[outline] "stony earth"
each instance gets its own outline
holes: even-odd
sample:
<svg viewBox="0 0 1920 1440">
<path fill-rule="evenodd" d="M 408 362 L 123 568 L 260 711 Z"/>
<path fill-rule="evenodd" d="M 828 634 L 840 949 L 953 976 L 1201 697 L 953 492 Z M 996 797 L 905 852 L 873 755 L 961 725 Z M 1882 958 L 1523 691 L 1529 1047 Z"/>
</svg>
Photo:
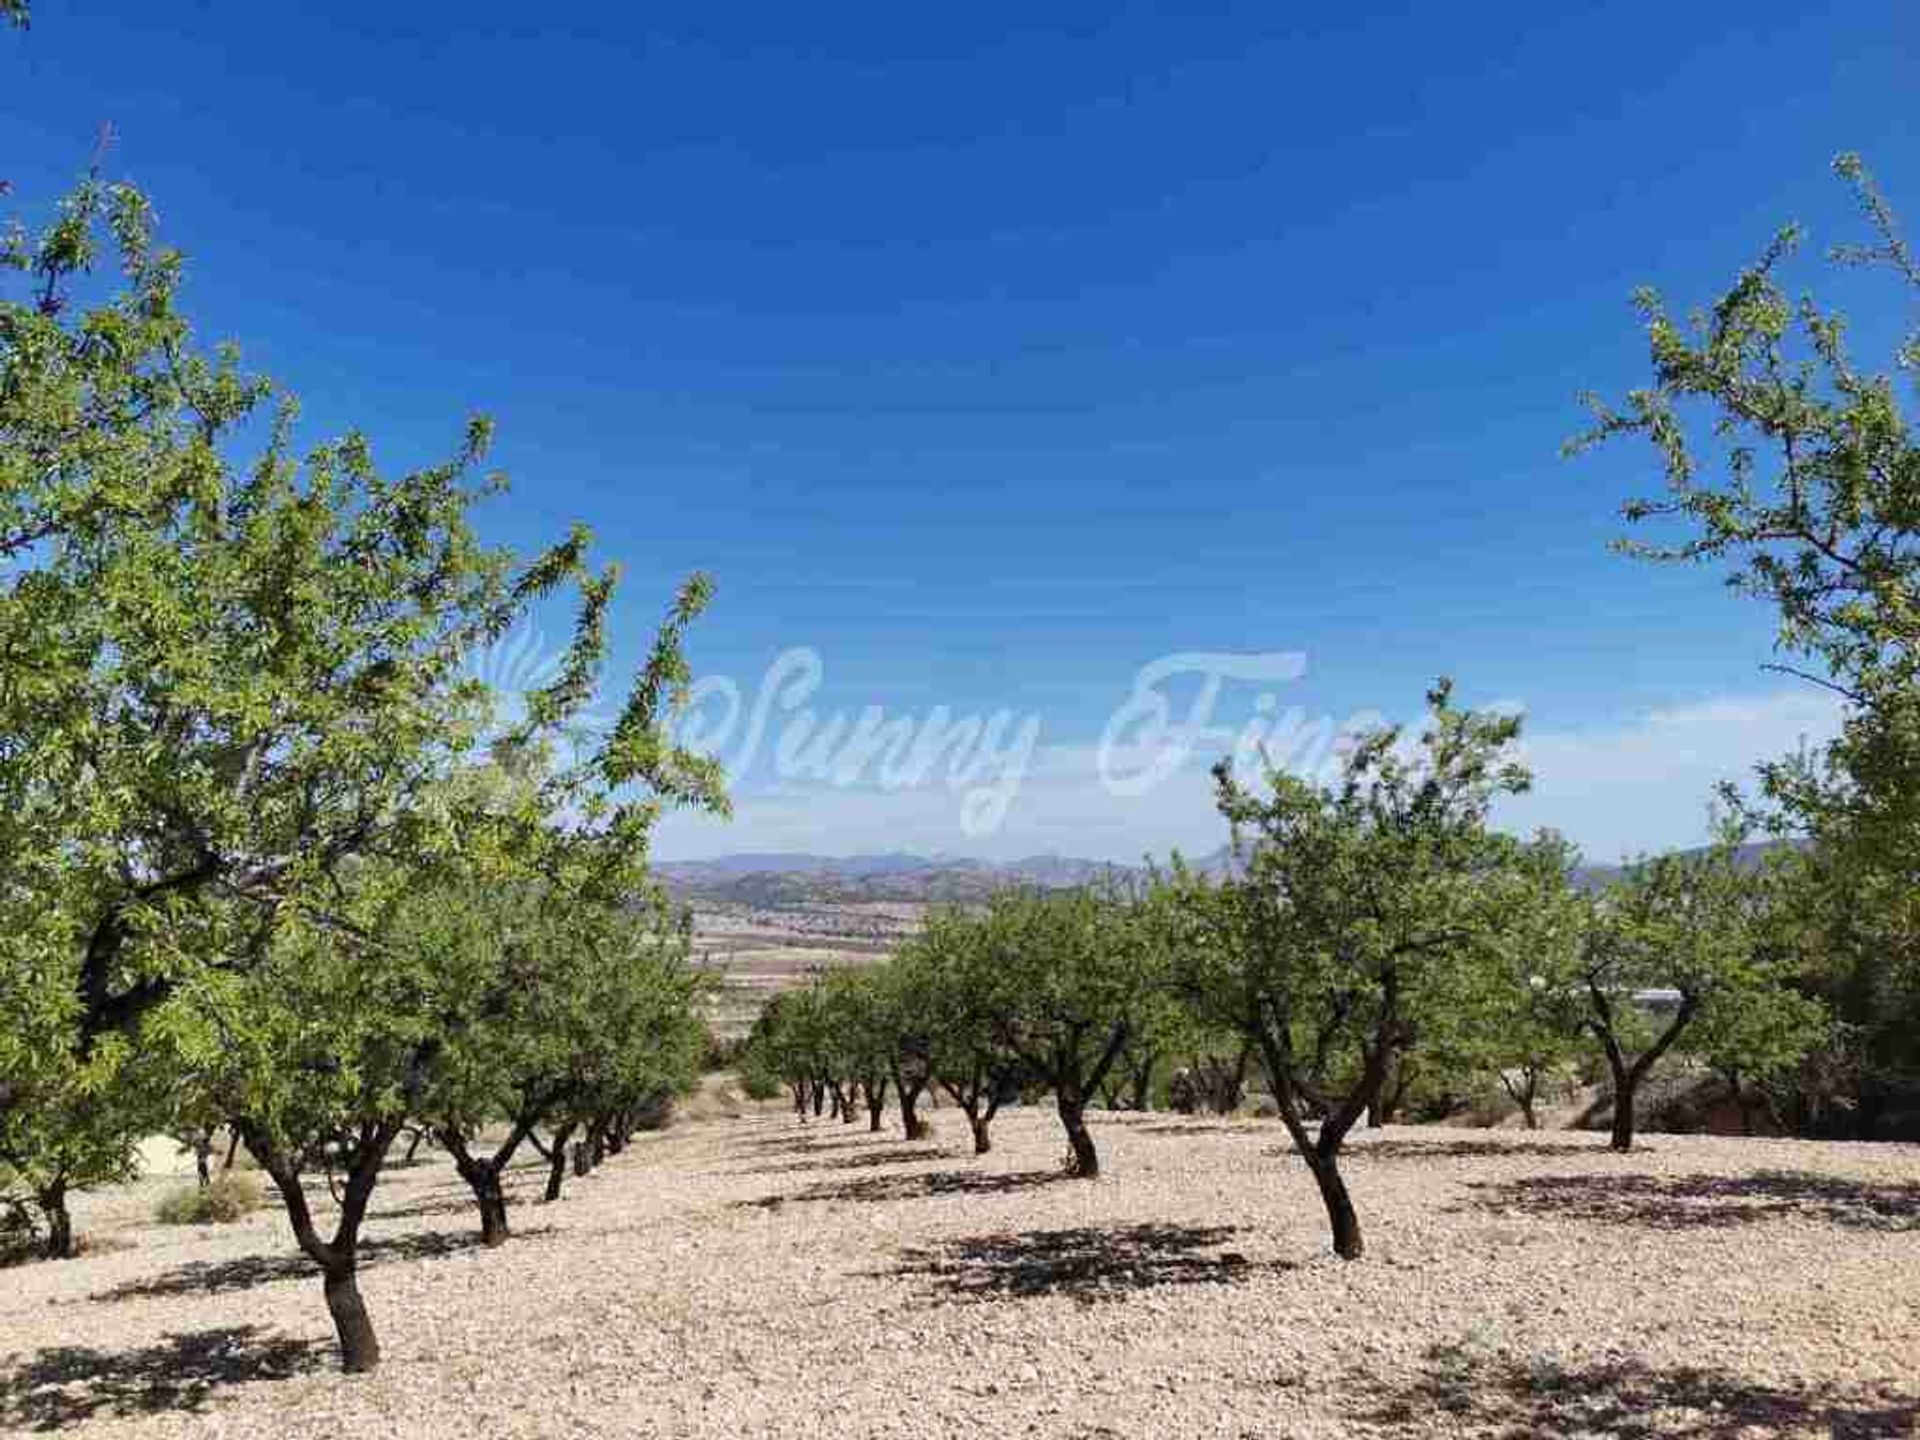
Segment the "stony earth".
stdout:
<svg viewBox="0 0 1920 1440">
<path fill-rule="evenodd" d="M 227 1228 L 171 1230 L 147 1223 L 161 1180 L 86 1200 L 79 1219 L 97 1245 L 85 1259 L 0 1271 L 0 1430 L 106 1436 L 617 1436 L 710 1437 L 1644 1435 L 1705 1437 L 1913 1435 L 1920 1426 L 1920 1148 L 1657 1136 L 1623 1159 L 1587 1135 L 1388 1128 L 1361 1136 L 1348 1167 L 1372 1248 L 1360 1264 L 1329 1256 L 1312 1186 L 1273 1123 L 1103 1114 L 1096 1129 L 1110 1173 L 1096 1184 L 1058 1178 L 1059 1131 L 1045 1110 L 1004 1115 L 991 1156 L 971 1157 L 957 1112 L 939 1110 L 931 1143 L 772 1113 L 702 1120 L 646 1137 L 552 1206 L 535 1204 L 537 1171 L 518 1172 L 512 1242 L 482 1250 L 465 1190 L 443 1159 L 389 1172 L 378 1196 L 363 1287 L 386 1346 L 384 1368 L 366 1380 L 339 1376 L 317 1282 L 296 1259 L 277 1208 Z"/>
</svg>

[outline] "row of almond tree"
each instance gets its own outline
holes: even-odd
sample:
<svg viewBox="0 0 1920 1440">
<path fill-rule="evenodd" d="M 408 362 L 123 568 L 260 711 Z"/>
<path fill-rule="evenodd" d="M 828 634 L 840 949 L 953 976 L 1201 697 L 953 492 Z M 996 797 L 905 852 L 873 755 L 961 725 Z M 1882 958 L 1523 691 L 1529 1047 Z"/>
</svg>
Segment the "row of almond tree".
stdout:
<svg viewBox="0 0 1920 1440">
<path fill-rule="evenodd" d="M 1604 1062 L 1613 1094 L 1612 1147 L 1631 1149 L 1640 1086 L 1663 1057 L 1684 1048 L 1740 1087 L 1787 1074 L 1826 1033 L 1830 1015 L 1807 985 L 1794 937 L 1797 862 L 1791 851 L 1757 864 L 1732 833 L 1705 850 L 1650 859 L 1599 891 L 1579 884 L 1572 849 L 1551 834 L 1524 841 L 1489 826 L 1489 807 L 1528 782 L 1512 755 L 1518 720 L 1457 709 L 1442 683 L 1417 734 L 1384 727 L 1358 740 L 1330 785 L 1275 771 L 1250 788 L 1223 767 L 1215 772 L 1219 805 L 1236 838 L 1229 872 L 1210 878 L 1178 864 L 1146 883 L 1069 891 L 1005 893 L 978 907 L 940 912 L 888 963 L 829 972 L 768 1006 L 749 1041 L 746 1066 L 789 1085 L 801 1117 L 824 1108 L 850 1121 L 862 1101 L 876 1129 L 890 1093 L 908 1138 L 922 1134 L 919 1104 L 935 1088 L 965 1114 L 977 1154 L 989 1151 L 995 1113 L 1009 1097 L 1050 1095 L 1065 1135 L 1069 1173 L 1097 1177 L 1101 1159 L 1086 1114 L 1097 1099 L 1144 1105 L 1162 1064 L 1214 1053 L 1256 1057 L 1294 1146 L 1318 1185 L 1339 1256 L 1363 1254 L 1362 1228 L 1340 1167 L 1342 1147 L 1358 1123 L 1391 1112 L 1417 1066 L 1435 1083 L 1497 1080 L 1532 1125 L 1540 1096 L 1588 1047 Z"/>
<path fill-rule="evenodd" d="M 593 566 L 583 529 L 528 557 L 483 544 L 473 511 L 501 482 L 483 469 L 488 427 L 475 420 L 450 460 L 394 476 L 359 434 L 296 449 L 294 404 L 224 349 L 198 347 L 177 305 L 182 259 L 155 241 L 148 202 L 133 188 L 93 180 L 73 192 L 46 226 L 0 240 L 0 994 L 0 1200 L 39 1228 L 52 1255 L 72 1253 L 69 1193 L 130 1175 L 141 1136 L 231 1131 L 272 1180 L 300 1249 L 320 1276 L 348 1370 L 371 1369 L 380 1351 L 356 1282 L 363 1226 L 386 1160 L 408 1127 L 429 1129 L 472 1188 L 488 1242 L 508 1234 L 501 1173 L 526 1142 L 548 1145 L 557 1188 L 570 1138 L 591 1161 L 697 1070 L 705 1043 L 687 930 L 647 872 L 647 836 L 666 806 L 725 808 L 716 766 L 674 747 L 665 723 L 687 677 L 680 635 L 708 598 L 704 579 L 684 586 L 632 676 L 614 724 L 585 734 L 577 718 L 603 687 L 617 572 Z M 474 677 L 477 656 L 555 605 L 571 609 L 573 637 L 543 686 L 509 704 Z"/>
</svg>

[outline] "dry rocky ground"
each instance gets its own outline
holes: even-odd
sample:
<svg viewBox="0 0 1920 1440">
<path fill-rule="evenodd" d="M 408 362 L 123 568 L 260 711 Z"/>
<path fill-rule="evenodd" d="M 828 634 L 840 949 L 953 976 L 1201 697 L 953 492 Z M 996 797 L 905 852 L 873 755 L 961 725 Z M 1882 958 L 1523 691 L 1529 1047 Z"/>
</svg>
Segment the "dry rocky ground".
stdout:
<svg viewBox="0 0 1920 1440">
<path fill-rule="evenodd" d="M 726 1437 L 1580 1435 L 1907 1435 L 1920 1433 L 1920 1149 L 1654 1136 L 1631 1158 L 1609 1155 L 1595 1137 L 1396 1129 L 1361 1136 L 1348 1167 L 1372 1243 L 1368 1260 L 1347 1265 L 1329 1256 L 1313 1186 L 1274 1124 L 1104 1115 L 1096 1127 L 1110 1174 L 1095 1184 L 1058 1179 L 1059 1132 L 1043 1111 L 1004 1115 L 994 1155 L 974 1160 L 955 1111 L 940 1110 L 931 1144 L 772 1114 L 701 1121 L 645 1138 L 554 1206 L 535 1205 L 536 1172 L 518 1173 L 515 1239 L 495 1252 L 475 1247 L 466 1192 L 443 1161 L 394 1171 L 381 1183 L 363 1286 L 386 1348 L 380 1373 L 352 1381 L 337 1374 L 317 1281 L 295 1260 L 277 1209 L 226 1229 L 170 1230 L 147 1225 L 155 1183 L 88 1200 L 80 1221 L 107 1244 L 83 1260 L 0 1271 L 0 1429 L 105 1435 Z"/>
</svg>

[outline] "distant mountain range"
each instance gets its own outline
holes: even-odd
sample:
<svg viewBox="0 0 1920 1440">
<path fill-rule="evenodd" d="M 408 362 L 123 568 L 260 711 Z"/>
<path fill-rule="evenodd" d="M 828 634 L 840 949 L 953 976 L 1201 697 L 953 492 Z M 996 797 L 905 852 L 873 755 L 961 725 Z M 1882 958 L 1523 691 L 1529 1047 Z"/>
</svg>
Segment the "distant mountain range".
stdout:
<svg viewBox="0 0 1920 1440">
<path fill-rule="evenodd" d="M 1037 855 L 1003 863 L 948 855 L 923 856 L 900 852 L 838 857 L 803 853 L 753 852 L 726 855 L 705 860 L 659 862 L 653 867 L 671 889 L 684 897 L 770 908 L 787 908 L 816 903 L 857 903 L 865 901 L 950 901 L 973 899 L 1014 885 L 1064 889 L 1137 872 L 1137 867 L 1057 855 Z"/>
<path fill-rule="evenodd" d="M 1770 854 L 1783 848 L 1799 848 L 1807 842 L 1797 840 L 1769 840 L 1740 845 L 1735 852 L 1736 863 L 1742 870 L 1758 868 Z M 1574 871 L 1574 883 L 1582 889 L 1597 890 L 1622 877 L 1628 867 L 1624 865 L 1596 865 L 1582 865 Z M 1695 847 L 1678 853 L 1685 854 L 1697 854 L 1709 847 Z"/>
<path fill-rule="evenodd" d="M 653 868 L 682 898 L 770 909 L 793 909 L 809 905 L 875 902 L 945 902 L 973 900 L 1009 887 L 1067 888 L 1141 873 L 1142 867 L 1050 854 L 1000 862 L 957 856 L 893 852 L 848 856 L 830 856 L 798 852 L 742 852 L 703 860 L 658 862 Z M 1574 879 L 1582 888 L 1597 889 L 1620 877 L 1624 866 L 1595 864 L 1580 867 Z M 1188 861 L 1200 873 L 1221 874 L 1232 865 L 1230 850 L 1225 847 Z M 1782 842 L 1772 841 L 1742 846 L 1741 859 L 1753 864 Z"/>
</svg>

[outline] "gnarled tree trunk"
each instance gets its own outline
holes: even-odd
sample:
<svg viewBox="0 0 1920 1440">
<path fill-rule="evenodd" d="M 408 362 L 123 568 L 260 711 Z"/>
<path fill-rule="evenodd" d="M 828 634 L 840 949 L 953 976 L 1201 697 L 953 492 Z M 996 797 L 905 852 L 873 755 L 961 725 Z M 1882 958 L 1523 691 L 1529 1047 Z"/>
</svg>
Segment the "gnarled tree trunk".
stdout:
<svg viewBox="0 0 1920 1440">
<path fill-rule="evenodd" d="M 1699 1008 L 1699 996 L 1683 991 L 1676 1013 L 1652 1045 L 1630 1064 L 1615 1035 L 1613 999 L 1596 980 L 1588 979 L 1588 991 L 1594 1014 L 1588 1025 L 1599 1037 L 1614 1082 L 1614 1100 L 1610 1141 L 1611 1149 L 1624 1153 L 1631 1150 L 1635 1135 L 1636 1098 L 1640 1083 L 1688 1025 Z"/>
<path fill-rule="evenodd" d="M 960 1083 L 942 1077 L 940 1085 L 963 1111 L 967 1118 L 976 1155 L 984 1155 L 992 1151 L 990 1127 L 999 1105 L 999 1077 L 977 1062 Z"/>
<path fill-rule="evenodd" d="M 370 1372 L 377 1368 L 380 1358 L 380 1346 L 368 1312 L 357 1287 L 357 1259 L 350 1251 L 339 1263 L 323 1270 L 323 1290 L 329 1312 L 334 1322 L 341 1350 L 343 1371 L 350 1374 Z"/>
<path fill-rule="evenodd" d="M 69 1259 L 75 1256 L 75 1242 L 71 1216 L 67 1201 L 67 1183 L 62 1177 L 53 1181 L 37 1192 L 35 1199 L 47 1222 L 48 1232 L 43 1253 L 50 1259 Z"/>
<path fill-rule="evenodd" d="M 903 1068 L 896 1063 L 892 1077 L 905 1138 L 909 1140 L 926 1139 L 931 1132 L 929 1125 L 919 1118 L 917 1111 L 918 1101 L 928 1081 L 923 1073 L 910 1078 Z"/>
<path fill-rule="evenodd" d="M 1099 1173 L 1099 1158 L 1097 1149 L 1085 1122 L 1085 1098 L 1077 1085 L 1067 1081 L 1056 1087 L 1057 1109 L 1070 1146 L 1069 1173 L 1081 1178 L 1096 1179 Z"/>
<path fill-rule="evenodd" d="M 1316 1149 L 1306 1151 L 1309 1169 L 1315 1179 L 1329 1219 L 1333 1249 L 1339 1257 L 1350 1260 L 1363 1258 L 1364 1246 L 1359 1219 L 1339 1170 L 1337 1152 L 1319 1156 Z"/>
<path fill-rule="evenodd" d="M 555 1132 L 548 1157 L 549 1167 L 544 1199 L 548 1204 L 560 1200 L 567 1167 L 567 1145 L 576 1127 L 571 1121 Z"/>
<path fill-rule="evenodd" d="M 1498 1074 L 1502 1084 L 1521 1112 L 1525 1128 L 1530 1131 L 1538 1129 L 1537 1100 L 1541 1071 L 1532 1067 L 1524 1067 L 1521 1072 L 1522 1079 L 1517 1083 L 1507 1071 L 1501 1070 Z"/>
<path fill-rule="evenodd" d="M 321 1272 L 324 1296 L 340 1343 L 343 1370 L 349 1373 L 369 1373 L 379 1364 L 380 1348 L 373 1326 L 357 1286 L 357 1249 L 359 1233 L 381 1166 L 401 1130 L 400 1121 L 366 1121 L 360 1126 L 333 1236 L 324 1239 L 315 1227 L 297 1161 L 280 1149 L 266 1130 L 241 1122 L 244 1142 L 279 1190 L 298 1244 Z"/>
<path fill-rule="evenodd" d="M 973 1141 L 975 1156 L 989 1154 L 992 1148 L 990 1130 L 991 1115 L 968 1112 L 968 1119 Z"/>
</svg>

